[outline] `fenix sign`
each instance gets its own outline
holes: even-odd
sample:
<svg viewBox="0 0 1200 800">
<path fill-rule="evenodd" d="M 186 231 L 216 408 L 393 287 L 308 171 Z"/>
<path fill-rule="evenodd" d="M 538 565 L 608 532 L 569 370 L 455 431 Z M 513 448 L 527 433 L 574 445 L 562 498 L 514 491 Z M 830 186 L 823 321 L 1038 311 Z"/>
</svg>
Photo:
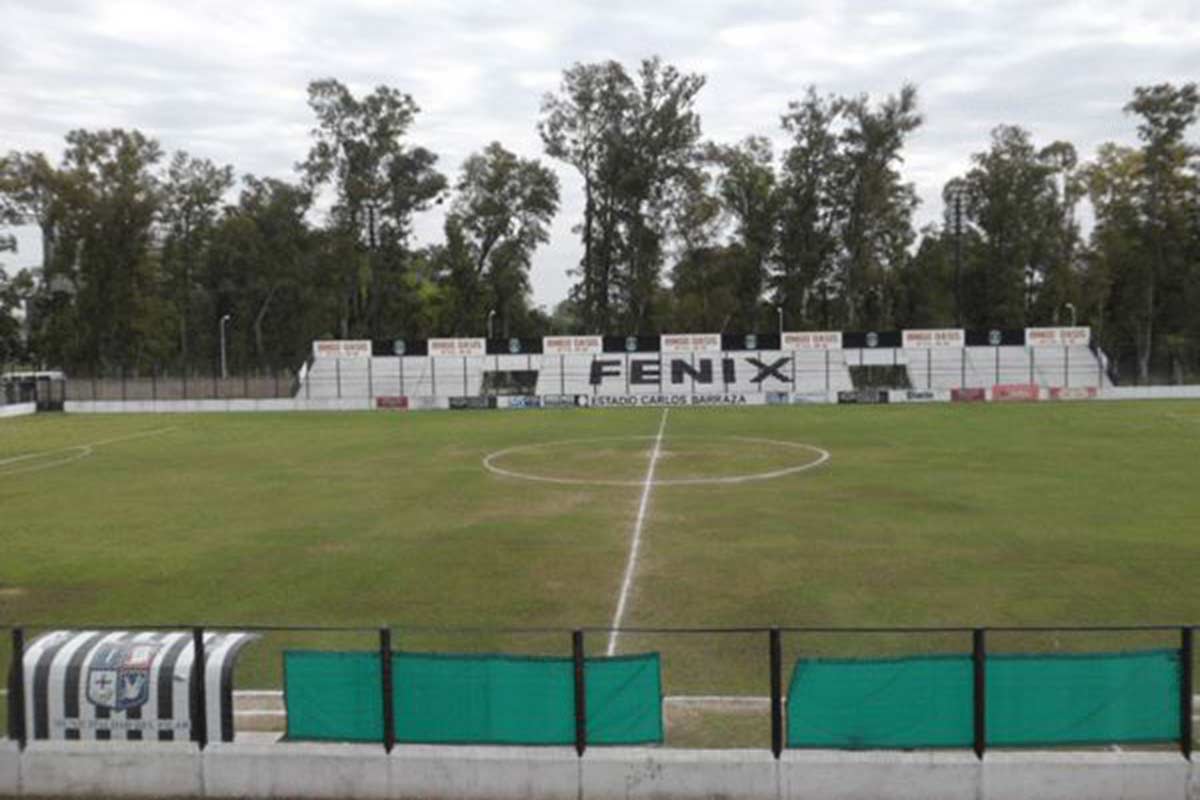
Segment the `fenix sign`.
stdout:
<svg viewBox="0 0 1200 800">
<path fill-rule="evenodd" d="M 793 356 L 770 355 L 735 357 L 711 357 L 692 353 L 685 357 L 633 356 L 626 358 L 596 358 L 590 362 L 590 385 L 601 388 L 620 385 L 643 386 L 704 387 L 743 384 L 768 386 L 789 385 L 793 383 Z"/>
</svg>

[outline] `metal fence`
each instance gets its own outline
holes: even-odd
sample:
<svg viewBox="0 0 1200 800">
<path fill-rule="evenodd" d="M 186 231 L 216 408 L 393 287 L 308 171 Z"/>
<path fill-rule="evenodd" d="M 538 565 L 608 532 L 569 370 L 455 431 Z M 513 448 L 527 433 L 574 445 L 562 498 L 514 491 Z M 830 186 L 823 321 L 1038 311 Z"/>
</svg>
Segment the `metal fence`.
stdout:
<svg viewBox="0 0 1200 800">
<path fill-rule="evenodd" d="M 291 370 L 273 370 L 265 369 L 240 372 L 223 376 L 218 372 L 163 372 L 153 371 L 149 373 L 71 373 L 66 377 L 65 397 L 66 401 L 130 401 L 285 398 L 294 396 L 298 386 L 297 373 Z"/>
<path fill-rule="evenodd" d="M 965 740 L 951 746 L 969 747 L 980 758 L 988 749 L 1022 747 L 1022 743 L 989 741 L 989 733 L 1006 709 L 989 706 L 989 669 L 1024 659 L 1083 659 L 1097 655 L 1116 658 L 1154 651 L 1178 666 L 1177 683 L 1171 682 L 1171 697 L 1160 694 L 1162 718 L 1178 719 L 1177 731 L 1151 739 L 1113 737 L 1112 741 L 1089 741 L 1089 747 L 1116 744 L 1160 748 L 1170 745 L 1190 759 L 1193 744 L 1195 650 L 1193 625 L 1026 627 L 860 627 L 629 628 L 620 630 L 621 653 L 658 652 L 662 662 L 663 708 L 667 745 L 704 748 L 761 747 L 779 757 L 786 748 L 808 746 L 793 733 L 807 724 L 826 729 L 828 720 L 789 716 L 789 705 L 798 701 L 788 690 L 787 670 L 794 665 L 845 660 L 872 666 L 912 660 L 953 659 L 962 666 L 965 687 L 956 716 L 970 720 Z M 21 627 L 1 626 L 0 663 L 8 664 L 8 701 L 0 711 L 7 721 L 1 728 L 22 747 L 31 739 L 24 706 L 23 652 L 36 636 L 49 630 L 134 631 L 190 631 L 197 652 L 203 652 L 205 632 L 248 631 L 263 638 L 247 650 L 238 669 L 239 691 L 234 702 L 237 731 L 278 730 L 287 713 L 281 695 L 284 652 L 298 648 L 377 654 L 380 672 L 376 689 L 383 711 L 378 745 L 390 751 L 397 744 L 389 654 L 408 653 L 505 654 L 552 656 L 574 663 L 575 748 L 581 755 L 588 747 L 585 664 L 604 659 L 614 632 L 607 628 L 493 628 L 306 626 L 42 625 Z M 199 713 L 190 736 L 202 749 L 210 738 Z M 203 682 L 192 681 L 191 709 L 204 709 Z M 891 696 L 891 702 L 918 702 L 917 698 Z M 1091 691 L 1087 685 L 1063 690 Z"/>
</svg>

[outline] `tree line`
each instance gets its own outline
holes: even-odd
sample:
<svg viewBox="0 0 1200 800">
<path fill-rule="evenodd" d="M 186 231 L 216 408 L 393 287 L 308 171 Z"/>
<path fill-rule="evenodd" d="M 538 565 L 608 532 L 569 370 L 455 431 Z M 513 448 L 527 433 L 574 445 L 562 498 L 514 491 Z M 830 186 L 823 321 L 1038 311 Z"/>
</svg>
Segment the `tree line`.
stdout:
<svg viewBox="0 0 1200 800">
<path fill-rule="evenodd" d="M 786 146 L 777 154 L 763 135 L 725 143 L 705 140 L 696 104 L 706 80 L 652 57 L 631 68 L 613 61 L 575 65 L 564 71 L 559 89 L 546 95 L 536 124 L 546 157 L 579 175 L 583 209 L 573 228 L 582 246 L 569 297 L 549 313 L 531 305 L 530 266 L 560 208 L 560 184 L 548 162 L 520 156 L 494 141 L 468 157 L 454 177 L 439 172 L 437 154 L 411 140 L 411 129 L 420 109 L 412 96 L 383 85 L 360 97 L 332 78 L 308 86 L 313 123 L 310 148 L 290 179 L 246 175 L 186 152 L 164 153 L 158 142 L 137 130 L 72 130 L 58 162 L 37 151 L 0 155 L 0 226 L 33 225 L 41 232 L 42 263 L 35 271 L 0 272 L 0 361 L 130 373 L 213 367 L 222 317 L 227 315 L 231 364 L 279 368 L 299 364 L 314 338 L 414 338 L 482 334 L 491 321 L 497 336 L 769 330 L 782 318 L 789 330 L 1090 324 L 1130 377 L 1181 379 L 1200 365 L 1200 162 L 1189 134 L 1200 107 L 1196 84 L 1139 86 L 1123 110 L 1137 122 L 1136 144 L 1106 143 L 1086 162 L 1068 141 L 1039 142 L 1020 126 L 999 125 L 965 172 L 945 184 L 943 221 L 916 230 L 917 194 L 903 173 L 904 147 L 923 123 L 916 86 L 904 85 L 887 97 L 825 95 L 811 86 L 780 115 Z M 446 207 L 442 242 L 422 244 L 412 235 L 415 216 L 437 205 Z M 15 238 L 0 234 L 0 252 L 15 249 Z"/>
</svg>

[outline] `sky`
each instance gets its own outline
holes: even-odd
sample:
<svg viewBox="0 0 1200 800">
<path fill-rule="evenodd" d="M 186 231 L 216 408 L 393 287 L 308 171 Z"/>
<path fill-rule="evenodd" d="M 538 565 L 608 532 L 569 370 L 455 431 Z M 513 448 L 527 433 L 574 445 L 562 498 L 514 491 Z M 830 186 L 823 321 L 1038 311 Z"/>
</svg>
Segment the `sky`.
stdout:
<svg viewBox="0 0 1200 800">
<path fill-rule="evenodd" d="M 573 228 L 582 214 L 580 183 L 569 167 L 546 158 L 536 128 L 542 96 L 558 87 L 563 69 L 576 62 L 616 59 L 631 67 L 651 54 L 708 78 L 698 101 L 705 140 L 731 143 L 752 134 L 771 137 L 779 154 L 787 144 L 778 119 L 811 83 L 824 93 L 882 97 L 915 82 L 925 123 L 905 147 L 903 172 L 921 197 L 918 224 L 940 220 L 942 184 L 968 168 L 971 154 L 987 148 L 990 129 L 1002 123 L 1027 127 L 1038 145 L 1065 138 L 1087 159 L 1103 141 L 1135 142 L 1135 123 L 1121 111 L 1136 85 L 1200 80 L 1200 2 L 967 1 L 751 2 L 656 2 L 339 0 L 335 2 L 54 0 L 0 0 L 0 150 L 42 150 L 58 161 L 66 131 L 77 128 L 135 127 L 159 140 L 163 148 L 234 165 L 238 173 L 294 179 L 294 165 L 307 154 L 312 119 L 304 91 L 310 80 L 333 76 L 360 94 L 382 83 L 412 95 L 421 108 L 410 140 L 439 154 L 439 168 L 453 179 L 463 158 L 493 141 L 551 164 L 562 181 L 563 202 L 548 244 L 535 255 L 532 276 L 535 303 L 551 307 L 566 296 L 581 250 Z M 11 267 L 40 261 L 35 231 L 19 230 L 20 254 L 5 257 Z M 441 241 L 441 212 L 426 213 L 416 223 L 419 244 Z"/>
</svg>

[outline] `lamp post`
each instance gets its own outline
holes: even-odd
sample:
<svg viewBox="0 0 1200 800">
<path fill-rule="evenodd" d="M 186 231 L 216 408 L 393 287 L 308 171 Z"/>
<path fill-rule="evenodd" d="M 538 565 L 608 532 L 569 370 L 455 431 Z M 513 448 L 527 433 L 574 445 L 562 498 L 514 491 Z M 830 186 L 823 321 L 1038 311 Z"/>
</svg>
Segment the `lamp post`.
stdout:
<svg viewBox="0 0 1200 800">
<path fill-rule="evenodd" d="M 220 350 L 220 362 L 222 379 L 227 379 L 226 335 L 225 331 L 227 324 L 231 318 L 229 314 L 226 314 L 220 318 L 219 328 Z"/>
<path fill-rule="evenodd" d="M 496 310 L 493 309 L 489 311 L 487 318 L 487 335 L 488 339 L 493 339 L 493 320 L 496 314 Z"/>
<path fill-rule="evenodd" d="M 955 186 L 952 190 L 953 215 L 955 236 L 954 245 L 955 275 L 955 304 L 956 326 L 961 328 L 963 323 L 962 314 L 962 199 L 963 191 L 961 186 Z"/>
<path fill-rule="evenodd" d="M 782 342 L 782 338 L 784 331 L 784 309 L 782 304 L 777 305 L 778 325 L 778 331 Z"/>
<path fill-rule="evenodd" d="M 1065 302 L 1064 307 L 1070 311 L 1071 319 L 1071 327 L 1076 327 L 1077 322 L 1076 309 L 1074 304 L 1070 302 Z"/>
</svg>

